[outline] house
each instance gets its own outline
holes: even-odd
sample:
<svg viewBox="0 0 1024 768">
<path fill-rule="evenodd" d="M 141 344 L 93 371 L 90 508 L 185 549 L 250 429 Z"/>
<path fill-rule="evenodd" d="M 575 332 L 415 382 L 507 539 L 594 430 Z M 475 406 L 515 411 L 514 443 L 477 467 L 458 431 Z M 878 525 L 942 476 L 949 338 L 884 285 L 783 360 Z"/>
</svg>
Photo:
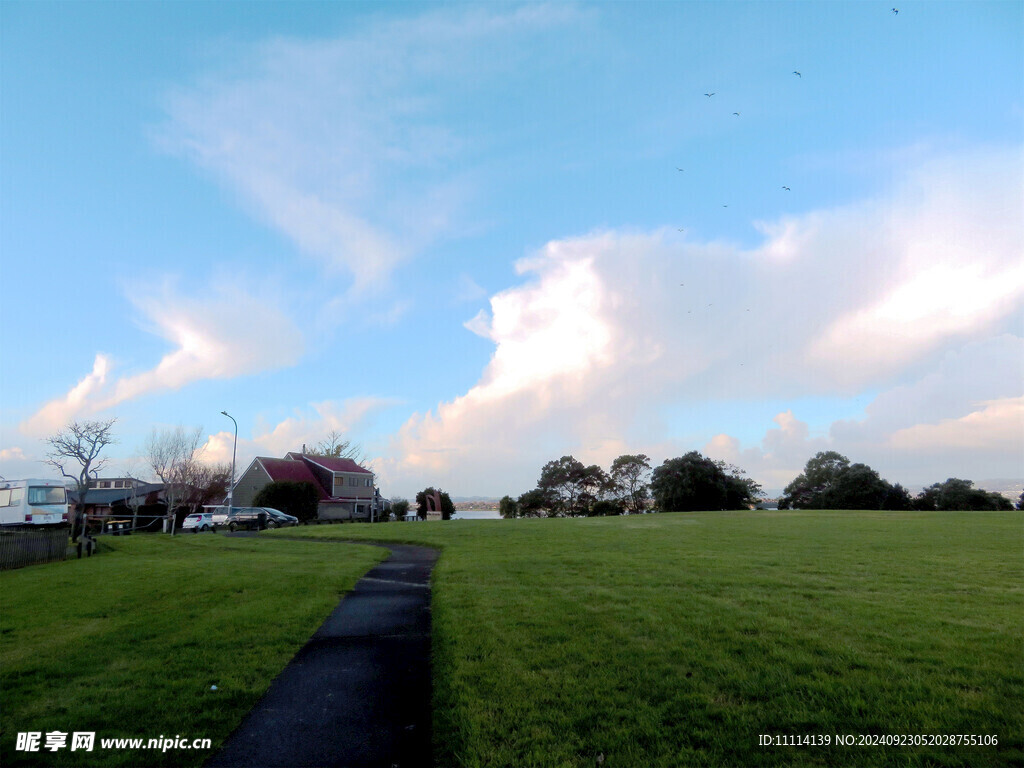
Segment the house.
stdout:
<svg viewBox="0 0 1024 768">
<path fill-rule="evenodd" d="M 375 490 L 373 473 L 350 459 L 319 456 L 290 452 L 283 458 L 256 457 L 233 487 L 233 506 L 252 506 L 253 499 L 262 488 L 274 481 L 306 482 L 314 485 L 318 494 L 318 519 L 325 520 L 368 521 L 380 512 L 379 494 Z"/>
<path fill-rule="evenodd" d="M 103 520 L 112 517 L 122 518 L 138 516 L 140 528 L 167 514 L 163 493 L 164 485 L 157 483 L 146 483 L 134 478 L 96 478 L 90 480 L 84 506 L 87 517 L 91 520 Z M 78 502 L 77 491 L 71 487 L 68 491 L 68 500 L 77 513 Z"/>
</svg>

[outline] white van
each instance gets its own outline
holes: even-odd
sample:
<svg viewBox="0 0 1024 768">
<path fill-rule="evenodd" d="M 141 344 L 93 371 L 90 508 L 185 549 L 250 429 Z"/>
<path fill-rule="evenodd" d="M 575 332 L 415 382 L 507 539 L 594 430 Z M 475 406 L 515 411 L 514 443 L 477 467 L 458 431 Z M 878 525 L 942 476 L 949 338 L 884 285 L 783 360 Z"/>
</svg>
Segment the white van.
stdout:
<svg viewBox="0 0 1024 768">
<path fill-rule="evenodd" d="M 0 481 L 0 525 L 50 525 L 68 522 L 68 505 L 66 488 L 61 481 L 28 479 L 26 480 Z"/>
</svg>

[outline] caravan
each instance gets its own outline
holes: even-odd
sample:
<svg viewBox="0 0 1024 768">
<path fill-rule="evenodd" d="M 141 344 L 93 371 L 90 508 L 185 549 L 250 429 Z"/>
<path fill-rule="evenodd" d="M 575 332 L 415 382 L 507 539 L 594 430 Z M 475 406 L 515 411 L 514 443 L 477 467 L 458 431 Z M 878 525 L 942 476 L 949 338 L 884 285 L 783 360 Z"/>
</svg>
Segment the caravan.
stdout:
<svg viewBox="0 0 1024 768">
<path fill-rule="evenodd" d="M 0 525 L 49 525 L 67 522 L 68 518 L 67 492 L 63 483 L 57 481 L 28 479 L 29 480 L 0 481 Z"/>
</svg>

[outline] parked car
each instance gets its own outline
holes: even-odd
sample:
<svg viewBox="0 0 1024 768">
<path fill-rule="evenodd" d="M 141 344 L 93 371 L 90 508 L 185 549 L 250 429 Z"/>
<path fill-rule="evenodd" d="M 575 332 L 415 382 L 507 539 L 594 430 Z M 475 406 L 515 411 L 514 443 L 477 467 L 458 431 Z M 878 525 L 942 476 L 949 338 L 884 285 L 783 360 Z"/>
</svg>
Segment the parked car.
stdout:
<svg viewBox="0 0 1024 768">
<path fill-rule="evenodd" d="M 269 517 L 267 513 L 263 508 L 247 507 L 233 507 L 228 514 L 226 519 L 229 530 L 233 532 L 240 528 L 248 530 L 261 530 L 268 527 L 268 521 Z"/>
<path fill-rule="evenodd" d="M 271 508 L 259 508 L 267 513 L 268 517 L 267 522 L 267 528 L 297 526 L 299 521 L 297 517 L 284 513 L 279 510 Z"/>
<path fill-rule="evenodd" d="M 206 531 L 211 529 L 214 525 L 213 513 L 208 512 L 191 514 L 186 517 L 181 526 L 182 530 L 189 529 L 196 531 Z"/>
</svg>

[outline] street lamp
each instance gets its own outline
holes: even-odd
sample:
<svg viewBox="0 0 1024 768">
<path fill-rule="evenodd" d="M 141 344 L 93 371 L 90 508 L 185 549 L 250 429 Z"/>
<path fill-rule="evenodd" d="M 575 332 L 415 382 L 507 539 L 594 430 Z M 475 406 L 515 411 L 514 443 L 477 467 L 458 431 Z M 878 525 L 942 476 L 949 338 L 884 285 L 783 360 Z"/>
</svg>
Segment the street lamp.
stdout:
<svg viewBox="0 0 1024 768">
<path fill-rule="evenodd" d="M 233 489 L 235 477 L 235 460 L 237 444 L 237 433 L 238 429 L 236 420 L 225 411 L 220 412 L 231 419 L 234 424 L 235 431 L 234 436 L 231 471 L 231 476 L 228 491 L 228 511 L 230 515 L 233 504 Z"/>
</svg>

